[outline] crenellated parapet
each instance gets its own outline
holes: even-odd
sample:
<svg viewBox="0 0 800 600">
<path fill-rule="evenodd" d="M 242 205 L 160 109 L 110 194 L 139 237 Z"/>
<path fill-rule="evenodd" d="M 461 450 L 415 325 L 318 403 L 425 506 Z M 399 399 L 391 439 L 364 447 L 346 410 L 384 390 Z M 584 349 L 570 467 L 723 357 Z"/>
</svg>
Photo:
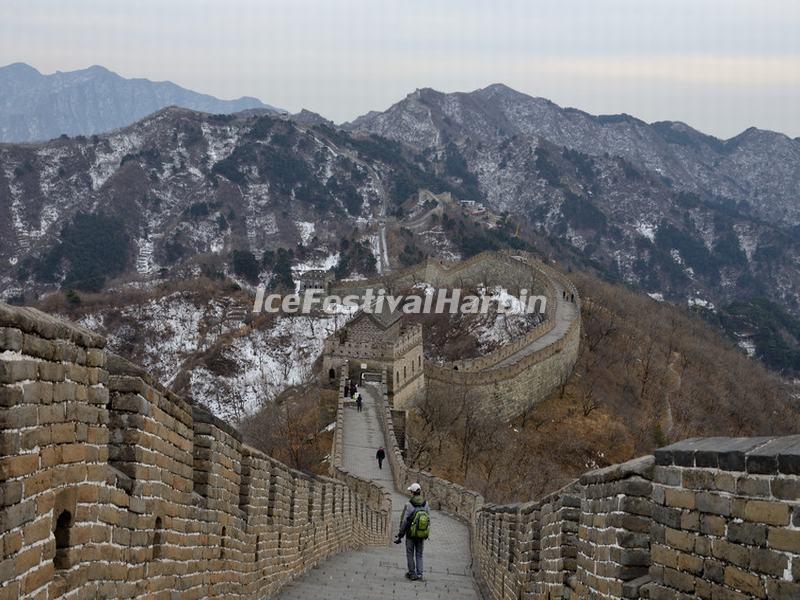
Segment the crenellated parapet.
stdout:
<svg viewBox="0 0 800 600">
<path fill-rule="evenodd" d="M 379 415 L 396 486 L 401 489 L 413 481 L 419 481 L 433 505 L 463 519 L 470 527 L 474 575 L 485 598 L 493 600 L 572 598 L 682 600 L 686 598 L 771 598 L 785 600 L 800 598 L 800 435 L 777 438 L 698 438 L 676 443 L 647 456 L 587 473 L 555 493 L 529 502 L 509 505 L 486 504 L 480 495 L 446 480 L 408 467 L 395 438 L 389 399 L 384 395 Z"/>
<path fill-rule="evenodd" d="M 475 571 L 489 598 L 651 598 L 668 600 L 688 598 L 766 598 L 787 599 L 800 596 L 800 435 L 781 438 L 702 438 L 684 441 L 659 450 L 656 454 L 585 474 L 564 489 L 544 499 L 529 504 L 500 507 L 488 505 L 480 509 L 475 520 Z"/>
<path fill-rule="evenodd" d="M 198 597 L 265 598 L 327 556 L 361 545 L 386 543 L 389 508 L 371 483 L 342 474 L 336 478 L 316 477 L 294 470 L 243 443 L 237 430 L 168 390 L 141 369 L 106 351 L 104 338 L 34 310 L 0 305 L 0 549 L 0 598 Z"/>
</svg>

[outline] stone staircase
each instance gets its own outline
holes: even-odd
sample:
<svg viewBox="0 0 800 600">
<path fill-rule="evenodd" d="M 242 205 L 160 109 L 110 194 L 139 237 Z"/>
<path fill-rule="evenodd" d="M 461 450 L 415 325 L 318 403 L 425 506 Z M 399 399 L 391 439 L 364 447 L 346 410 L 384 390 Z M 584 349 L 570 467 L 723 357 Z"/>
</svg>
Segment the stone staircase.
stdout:
<svg viewBox="0 0 800 600">
<path fill-rule="evenodd" d="M 333 557 L 285 587 L 276 598 L 283 600 L 325 600 L 337 598 L 352 600 L 374 600 L 378 598 L 400 598 L 476 600 L 480 597 L 472 580 L 469 529 L 468 524 L 440 511 L 432 511 L 432 537 L 425 545 L 424 562 L 426 571 L 422 582 L 412 582 L 406 579 L 405 546 L 391 544 L 384 547 L 372 547 L 343 553 Z M 388 447 L 377 414 L 383 399 L 378 387 L 371 385 L 361 385 L 364 410 L 360 413 L 352 406 L 345 407 L 343 422 L 343 467 L 350 473 L 378 483 L 391 492 L 393 514 L 391 531 L 396 532 L 399 527 L 399 517 L 408 496 L 395 489 L 390 461 L 384 461 L 383 469 L 378 468 L 375 453 L 380 446 Z"/>
</svg>

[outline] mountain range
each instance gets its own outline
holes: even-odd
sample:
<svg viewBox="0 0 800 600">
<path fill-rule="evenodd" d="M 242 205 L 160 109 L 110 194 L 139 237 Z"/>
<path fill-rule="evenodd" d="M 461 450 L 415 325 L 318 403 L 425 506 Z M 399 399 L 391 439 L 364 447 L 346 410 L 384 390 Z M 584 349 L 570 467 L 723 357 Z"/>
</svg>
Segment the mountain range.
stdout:
<svg viewBox="0 0 800 600">
<path fill-rule="evenodd" d="M 382 136 L 414 149 L 419 155 L 468 186 L 475 199 L 484 201 L 494 212 L 506 211 L 530 224 L 552 247 L 549 251 L 560 259 L 573 255 L 576 267 L 597 269 L 604 276 L 650 293 L 652 297 L 688 304 L 728 331 L 749 352 L 755 352 L 775 368 L 800 372 L 800 306 L 797 292 L 800 282 L 800 141 L 779 133 L 751 128 L 728 140 L 719 140 L 679 122 L 646 123 L 628 115 L 595 116 L 496 84 L 470 93 L 443 93 L 429 89 L 417 90 L 385 111 L 370 113 L 342 126 L 351 133 Z"/>
<path fill-rule="evenodd" d="M 649 124 L 627 114 L 596 116 L 571 108 L 563 108 L 546 99 L 528 96 L 500 83 L 473 92 L 445 94 L 431 89 L 418 89 L 384 112 L 371 112 L 343 126 L 346 130 L 372 133 L 421 148 L 440 146 L 451 141 L 458 144 L 496 146 L 512 140 L 540 139 L 593 156 L 611 156 L 624 158 L 636 167 L 656 174 L 670 188 L 700 194 L 742 209 L 773 223 L 797 225 L 800 220 L 800 141 L 779 133 L 751 128 L 728 140 L 722 140 L 702 133 L 681 122 L 665 121 Z"/>
<path fill-rule="evenodd" d="M 0 69 L 0 142 L 26 142 L 47 140 L 63 135 L 91 135 L 126 126 L 164 107 L 177 106 L 210 113 L 230 113 L 250 109 L 260 109 L 273 112 L 279 111 L 255 98 L 245 97 L 234 100 L 223 100 L 183 88 L 171 82 L 155 82 L 145 79 L 127 79 L 101 66 L 92 66 L 86 69 L 45 75 L 25 63 L 13 63 Z"/>
<path fill-rule="evenodd" d="M 446 94 L 428 89 L 415 91 L 384 112 L 372 112 L 340 127 L 307 110 L 292 116 L 256 109 L 225 116 L 218 110 L 162 109 L 128 126 L 109 133 L 56 139 L 43 144 L 0 145 L 0 295 L 25 301 L 56 288 L 105 289 L 115 277 L 160 282 L 201 275 L 222 276 L 245 272 L 254 280 L 272 276 L 271 251 L 293 249 L 293 263 L 336 268 L 338 276 L 367 274 L 380 260 L 379 228 L 389 223 L 389 253 L 396 267 L 430 253 L 462 258 L 483 249 L 527 245 L 571 268 L 591 271 L 662 300 L 688 305 L 728 333 L 744 349 L 783 373 L 800 373 L 800 203 L 800 140 L 752 128 L 729 140 L 719 140 L 676 122 L 646 123 L 628 115 L 594 116 L 495 84 L 475 92 Z M 497 229 L 482 229 L 475 223 L 436 222 L 426 231 L 406 228 L 421 214 L 415 199 L 420 188 L 482 203 L 502 221 Z"/>
</svg>

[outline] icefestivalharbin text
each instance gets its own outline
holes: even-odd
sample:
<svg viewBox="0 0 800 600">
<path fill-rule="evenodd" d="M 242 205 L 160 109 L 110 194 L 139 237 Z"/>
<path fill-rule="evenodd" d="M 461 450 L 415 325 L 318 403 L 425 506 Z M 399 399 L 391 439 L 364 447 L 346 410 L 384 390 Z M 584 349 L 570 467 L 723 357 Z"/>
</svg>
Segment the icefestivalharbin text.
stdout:
<svg viewBox="0 0 800 600">
<path fill-rule="evenodd" d="M 389 295 L 383 290 L 368 289 L 361 295 L 356 294 L 344 296 L 328 295 L 322 290 L 316 289 L 290 294 L 266 294 L 266 288 L 258 286 L 253 306 L 253 313 L 307 314 L 321 310 L 329 314 L 342 313 L 352 314 L 360 310 L 370 313 L 379 313 L 400 311 L 407 314 L 486 314 L 491 310 L 503 314 L 517 314 L 546 313 L 547 297 L 542 295 L 528 296 L 528 290 L 521 290 L 518 297 L 510 294 L 504 289 L 480 295 L 462 293 L 459 288 L 433 290 L 429 288 L 423 294 Z"/>
</svg>

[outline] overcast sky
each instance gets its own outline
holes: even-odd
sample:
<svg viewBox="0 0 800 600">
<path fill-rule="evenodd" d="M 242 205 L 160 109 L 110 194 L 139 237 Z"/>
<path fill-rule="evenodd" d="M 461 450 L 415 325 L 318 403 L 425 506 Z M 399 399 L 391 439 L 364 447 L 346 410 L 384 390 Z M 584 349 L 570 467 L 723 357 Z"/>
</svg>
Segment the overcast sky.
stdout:
<svg viewBox="0 0 800 600">
<path fill-rule="evenodd" d="M 289 0 L 3 0 L 0 24 L 0 64 L 23 61 L 46 73 L 100 64 L 125 76 L 174 81 L 183 86 L 225 98 L 249 95 L 294 112 L 304 106 L 340 123 L 370 110 L 383 110 L 420 86 L 446 91 L 469 91 L 499 81 L 526 93 L 599 114 L 625 112 L 650 121 L 668 119 L 681 121 L 725 139 L 752 125 L 800 137 L 800 1 L 796 0 Z"/>
</svg>

